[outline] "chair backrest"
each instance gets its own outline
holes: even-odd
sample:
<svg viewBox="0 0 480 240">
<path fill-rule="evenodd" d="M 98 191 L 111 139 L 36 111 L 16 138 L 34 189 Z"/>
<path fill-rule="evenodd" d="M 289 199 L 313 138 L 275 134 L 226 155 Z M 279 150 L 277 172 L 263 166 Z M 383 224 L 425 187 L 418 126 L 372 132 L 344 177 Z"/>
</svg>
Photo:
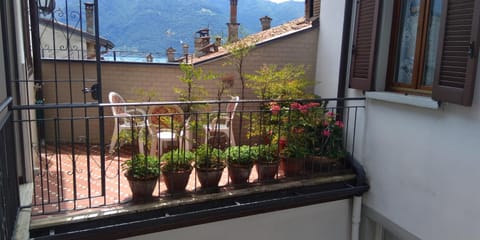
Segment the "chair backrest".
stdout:
<svg viewBox="0 0 480 240">
<path fill-rule="evenodd" d="M 235 115 L 236 107 L 237 109 L 239 98 L 240 100 L 239 96 L 232 96 L 232 100 L 236 102 L 234 102 L 228 103 L 226 107 L 226 112 L 229 119 L 227 120 L 232 121 Z"/>
<path fill-rule="evenodd" d="M 149 124 L 160 129 L 172 129 L 172 119 L 174 128 L 181 128 L 184 123 L 184 113 L 182 109 L 177 105 L 164 105 L 160 106 L 153 106 L 149 112 Z"/>
<path fill-rule="evenodd" d="M 109 102 L 112 103 L 124 103 L 126 102 L 123 97 L 119 94 L 115 92 L 110 92 L 109 95 Z M 126 106 L 112 106 L 112 112 L 114 116 L 116 115 L 123 114 L 127 112 Z"/>
</svg>

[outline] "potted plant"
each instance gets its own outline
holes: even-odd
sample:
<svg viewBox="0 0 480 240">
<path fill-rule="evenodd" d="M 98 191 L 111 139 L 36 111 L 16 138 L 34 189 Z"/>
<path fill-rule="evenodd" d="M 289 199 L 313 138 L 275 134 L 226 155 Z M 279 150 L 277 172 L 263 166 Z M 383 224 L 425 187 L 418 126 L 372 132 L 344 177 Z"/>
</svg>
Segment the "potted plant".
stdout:
<svg viewBox="0 0 480 240">
<path fill-rule="evenodd" d="M 220 149 L 214 148 L 206 144 L 201 144 L 195 151 L 196 159 L 195 166 L 201 186 L 206 189 L 209 188 L 217 188 L 224 169 L 225 167 L 225 163 L 223 153 Z"/>
<path fill-rule="evenodd" d="M 278 144 L 266 144 L 264 145 L 259 145 L 252 147 L 256 154 L 256 168 L 258 176 L 258 180 L 261 182 L 273 181 L 278 172 L 279 161 L 278 152 Z"/>
<path fill-rule="evenodd" d="M 256 159 L 255 152 L 251 150 L 251 146 L 247 145 L 243 145 L 241 146 L 232 146 L 228 148 L 224 151 L 224 155 L 228 165 L 228 171 L 231 181 L 233 185 L 238 185 L 247 184 L 253 164 L 255 157 Z"/>
<path fill-rule="evenodd" d="M 315 131 L 317 136 L 320 136 L 313 146 L 314 152 L 312 159 L 313 163 L 319 165 L 335 166 L 341 160 L 345 157 L 347 153 L 344 147 L 343 140 L 343 136 L 344 124 L 341 120 L 336 120 L 334 112 L 330 111 L 326 113 L 325 112 L 325 116 Z"/>
<path fill-rule="evenodd" d="M 167 188 L 167 192 L 172 194 L 175 193 L 184 192 L 189 180 L 189 178 L 193 168 L 192 163 L 195 157 L 193 153 L 189 151 L 180 149 L 174 149 L 162 155 L 161 160 L 162 164 L 161 171 Z"/>
<path fill-rule="evenodd" d="M 159 159 L 154 156 L 148 156 L 141 154 L 136 154 L 133 158 L 126 161 L 122 164 L 122 168 L 123 172 L 129 183 L 132 193 L 132 197 L 134 201 L 148 199 L 152 197 L 152 194 L 157 182 L 160 175 L 160 163 Z"/>
<path fill-rule="evenodd" d="M 323 114 L 325 110 L 321 103 L 313 102 L 303 103 L 293 102 L 287 107 L 280 107 L 277 103 L 272 103 L 271 106 L 272 115 L 277 117 L 279 123 L 283 123 L 280 127 L 280 139 L 279 137 L 280 154 L 282 157 L 281 165 L 284 172 L 285 176 L 293 176 L 303 174 L 305 167 L 305 161 L 312 155 L 314 143 L 316 142 L 317 136 L 315 130 L 322 120 Z"/>
</svg>

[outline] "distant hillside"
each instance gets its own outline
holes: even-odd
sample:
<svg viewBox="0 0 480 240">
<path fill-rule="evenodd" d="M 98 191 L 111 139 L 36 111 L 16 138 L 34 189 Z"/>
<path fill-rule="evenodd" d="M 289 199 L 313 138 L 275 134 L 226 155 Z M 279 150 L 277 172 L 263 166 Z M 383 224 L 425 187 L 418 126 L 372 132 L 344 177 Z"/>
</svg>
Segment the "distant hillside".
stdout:
<svg viewBox="0 0 480 240">
<path fill-rule="evenodd" d="M 181 52 L 181 41 L 186 42 L 192 47 L 194 34 L 197 30 L 208 27 L 212 36 L 218 35 L 227 38 L 227 28 L 226 24 L 229 20 L 229 0 L 199 0 L 181 1 L 159 0 L 142 1 L 122 0 L 99 0 L 100 28 L 100 35 L 110 40 L 116 45 L 115 50 L 132 50 L 158 52 L 164 52 L 170 45 Z M 289 2 L 277 4 L 264 0 L 238 0 L 238 20 L 240 24 L 240 36 L 260 31 L 261 27 L 259 18 L 267 15 L 272 18 L 272 27 L 304 15 L 304 2 Z M 68 8 L 78 10 L 78 1 L 70 1 Z M 64 8 L 62 1 L 57 1 L 57 7 Z"/>
</svg>

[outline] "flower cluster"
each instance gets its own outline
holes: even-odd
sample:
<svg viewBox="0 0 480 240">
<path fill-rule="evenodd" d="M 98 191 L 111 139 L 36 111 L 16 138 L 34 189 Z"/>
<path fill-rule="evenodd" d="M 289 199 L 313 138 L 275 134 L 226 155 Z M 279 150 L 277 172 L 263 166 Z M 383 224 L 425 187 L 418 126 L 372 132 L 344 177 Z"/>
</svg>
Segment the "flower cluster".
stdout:
<svg viewBox="0 0 480 240">
<path fill-rule="evenodd" d="M 341 121 L 335 119 L 335 113 L 330 111 L 326 113 L 321 125 L 317 130 L 320 136 L 319 140 L 314 146 L 316 156 L 317 155 L 325 156 L 330 158 L 334 158 L 336 159 L 344 157 L 346 153 L 343 146 L 343 137 L 344 123 Z"/>
<path fill-rule="evenodd" d="M 283 106 L 275 102 L 269 103 L 272 116 L 271 123 L 278 124 L 274 128 L 274 133 L 279 137 L 278 142 L 283 154 L 288 157 L 303 158 L 312 154 L 313 146 L 318 136 L 316 136 L 315 130 L 321 123 L 325 109 L 320 103 L 312 102 L 303 104 L 298 102 L 294 102 L 287 105 L 283 104 Z"/>
</svg>

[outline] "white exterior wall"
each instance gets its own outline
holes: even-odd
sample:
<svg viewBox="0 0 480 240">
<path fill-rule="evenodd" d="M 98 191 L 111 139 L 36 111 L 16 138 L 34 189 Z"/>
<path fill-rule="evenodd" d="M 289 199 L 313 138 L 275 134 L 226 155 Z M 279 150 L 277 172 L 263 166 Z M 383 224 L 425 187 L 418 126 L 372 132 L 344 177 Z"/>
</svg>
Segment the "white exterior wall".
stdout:
<svg viewBox="0 0 480 240">
<path fill-rule="evenodd" d="M 168 239 L 187 239 L 208 240 L 223 239 L 234 240 L 257 239 L 292 240 L 292 239 L 313 240 L 345 240 L 350 239 L 351 214 L 351 200 L 342 200 L 338 201 L 268 213 L 205 224 L 162 232 L 129 238 L 133 240 Z"/>
<path fill-rule="evenodd" d="M 57 29 L 56 28 L 54 32 L 51 24 L 47 26 L 48 25 L 39 24 L 39 29 L 41 36 L 41 54 L 42 58 L 70 59 L 87 59 L 87 47 L 85 37 L 83 37 L 83 43 L 81 36 L 77 34 L 73 34 L 73 29 L 68 32 L 70 40 L 67 44 L 67 31 Z M 67 50 L 68 43 L 70 51 Z M 55 38 L 55 44 L 53 43 Z"/>
<path fill-rule="evenodd" d="M 340 55 L 342 42 L 343 26 L 345 1 L 341 0 L 333 1 L 331 0 L 321 1 L 320 10 L 318 48 L 317 53 L 316 78 L 315 94 L 316 94 L 324 98 L 333 98 L 337 97 L 340 62 Z"/>
<path fill-rule="evenodd" d="M 469 107 L 452 104 L 444 104 L 438 109 L 430 109 L 379 100 L 367 99 L 365 115 L 358 118 L 360 129 L 357 133 L 355 156 L 365 167 L 371 188 L 364 196 L 364 205 L 391 221 L 398 229 L 386 229 L 392 232 L 407 232 L 419 239 L 445 240 L 450 239 L 480 239 L 480 206 L 480 192 L 477 187 L 480 176 L 480 65 L 477 71 L 476 87 L 473 106 Z M 326 97 L 331 95 L 321 93 L 325 89 L 333 89 L 337 84 L 338 68 L 336 64 L 341 52 L 337 47 L 341 40 L 334 33 L 327 37 L 321 34 L 337 29 L 341 30 L 341 25 L 337 24 L 339 18 L 343 18 L 343 6 L 345 1 L 322 1 L 320 34 L 317 70 L 317 77 L 328 77 L 328 87 L 319 84 L 317 92 Z M 376 89 L 383 89 L 386 78 L 386 50 L 388 46 L 390 32 L 388 24 L 382 26 L 380 53 L 376 71 Z M 384 1 L 384 18 L 391 18 L 391 1 Z M 364 96 L 360 90 L 346 89 L 347 96 L 351 97 Z M 335 58 L 333 50 L 337 51 Z M 424 100 L 431 99 L 424 96 Z"/>
</svg>

